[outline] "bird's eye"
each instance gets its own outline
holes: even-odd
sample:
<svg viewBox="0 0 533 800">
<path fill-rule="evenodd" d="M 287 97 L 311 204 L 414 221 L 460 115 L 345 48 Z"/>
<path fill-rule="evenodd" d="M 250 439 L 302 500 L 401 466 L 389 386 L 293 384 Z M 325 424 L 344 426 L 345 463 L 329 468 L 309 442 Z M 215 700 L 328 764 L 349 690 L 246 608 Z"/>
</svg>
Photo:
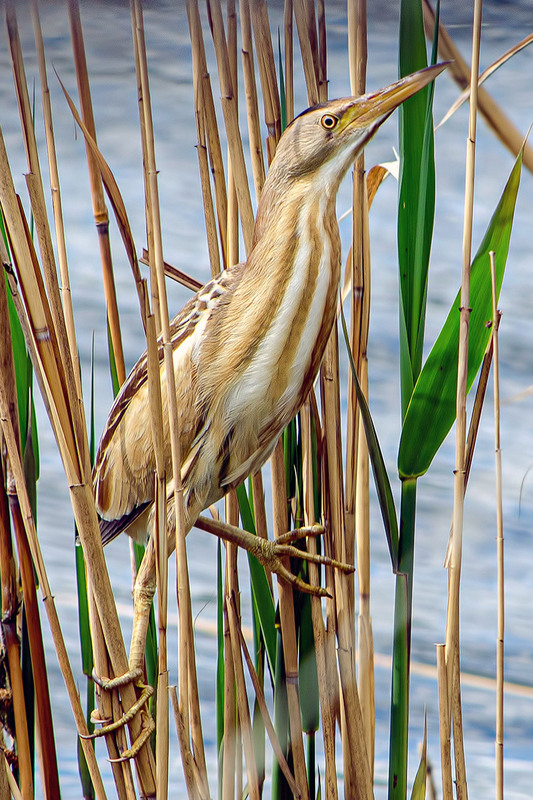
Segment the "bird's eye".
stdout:
<svg viewBox="0 0 533 800">
<path fill-rule="evenodd" d="M 335 128 L 339 120 L 335 115 L 329 114 L 324 114 L 321 119 L 321 123 L 324 129 L 331 130 Z"/>
</svg>

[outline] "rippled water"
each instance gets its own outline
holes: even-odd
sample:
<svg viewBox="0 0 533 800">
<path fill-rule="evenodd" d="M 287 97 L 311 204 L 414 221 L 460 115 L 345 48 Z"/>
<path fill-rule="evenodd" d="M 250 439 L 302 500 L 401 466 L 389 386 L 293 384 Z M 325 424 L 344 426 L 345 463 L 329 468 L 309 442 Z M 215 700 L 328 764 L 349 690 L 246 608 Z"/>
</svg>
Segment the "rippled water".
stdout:
<svg viewBox="0 0 533 800">
<path fill-rule="evenodd" d="M 502 412 L 506 577 L 506 679 L 531 683 L 533 640 L 533 549 L 530 542 L 533 513 L 533 436 L 530 423 L 533 399 L 511 400 L 533 382 L 533 301 L 532 178 L 524 172 L 501 304 L 503 318 L 500 330 Z M 183 3 L 147 2 L 145 20 L 157 146 L 165 259 L 204 280 L 209 276 L 196 157 L 188 31 Z M 82 12 L 99 144 L 114 172 L 124 197 L 138 250 L 144 245 L 144 211 L 136 94 L 129 13 L 126 3 L 86 2 Z M 79 345 L 85 376 L 89 372 L 91 337 L 95 330 L 97 397 L 97 430 L 101 430 L 112 399 L 106 362 L 105 315 L 96 235 L 90 206 L 84 148 L 53 74 L 49 71 Z M 462 605 L 462 667 L 467 672 L 494 676 L 496 627 L 495 583 L 496 571 L 492 407 L 488 398 L 466 502 Z M 371 406 L 388 465 L 393 476 L 399 434 L 397 300 L 395 225 L 396 186 L 390 178 L 379 191 L 371 213 L 373 282 L 370 351 Z M 447 577 L 442 565 L 449 528 L 453 490 L 454 436 L 448 438 L 425 479 L 420 481 L 414 600 L 413 658 L 434 665 L 434 642 L 443 641 Z M 429 288 L 428 341 L 436 337 L 460 281 L 465 147 L 468 112 L 464 106 L 436 136 L 437 176 L 437 217 Z M 45 559 L 73 666 L 83 687 L 78 657 L 72 519 L 66 484 L 47 421 L 40 428 L 42 462 L 39 498 L 39 529 Z M 215 540 L 197 531 L 188 540 L 194 608 L 198 627 L 198 661 L 209 762 L 215 764 L 213 681 L 216 652 L 210 628 L 215 618 Z M 494 693 L 465 686 L 464 719 L 470 797 L 493 796 Z M 506 797 L 510 800 L 532 797 L 533 698 L 506 696 Z M 512 165 L 512 158 L 481 121 L 478 128 L 474 249 L 479 242 Z M 368 88 L 384 85 L 396 77 L 397 2 L 369 2 Z M 380 520 L 373 506 L 372 610 L 376 651 L 386 656 L 391 645 L 393 578 Z M 531 86 L 533 54 L 526 50 L 492 77 L 486 86 L 523 133 L 533 121 Z M 530 3 L 492 1 L 485 4 L 481 61 L 483 68 L 531 30 Z M 64 799 L 79 797 L 75 729 L 51 644 L 48 655 Z M 118 233 L 112 233 L 127 366 L 132 365 L 144 347 L 136 296 Z M 0 118 L 19 192 L 26 196 L 22 175 L 27 170 L 20 138 L 5 35 L 0 41 Z M 48 60 L 72 93 L 75 89 L 66 8 L 49 1 L 41 9 Z M 413 675 L 411 721 L 411 770 L 413 774 L 427 706 L 430 756 L 436 764 L 439 757 L 436 681 Z M 328 2 L 330 97 L 349 94 L 344 3 Z M 376 670 L 377 736 L 377 797 L 385 796 L 388 742 L 389 670 L 378 662 Z M 115 540 L 106 553 L 125 626 L 131 619 L 127 540 Z M 470 4 L 444 0 L 442 16 L 466 58 L 470 52 Z M 398 130 L 393 117 L 367 149 L 367 164 L 391 160 Z M 28 7 L 17 5 L 28 80 L 38 82 Z M 435 100 L 436 120 L 440 119 L 458 93 L 447 75 L 438 80 Z M 177 755 L 171 768 L 173 795 L 184 792 Z M 177 310 L 187 297 L 186 290 L 169 285 L 171 308 Z M 269 3 L 273 32 L 282 24 L 281 2 Z M 305 89 L 297 75 L 296 108 L 305 108 Z M 339 212 L 349 207 L 348 181 L 340 191 Z M 170 639 L 171 681 L 176 681 L 175 641 Z M 350 221 L 343 224 L 343 237 L 348 240 Z"/>
</svg>

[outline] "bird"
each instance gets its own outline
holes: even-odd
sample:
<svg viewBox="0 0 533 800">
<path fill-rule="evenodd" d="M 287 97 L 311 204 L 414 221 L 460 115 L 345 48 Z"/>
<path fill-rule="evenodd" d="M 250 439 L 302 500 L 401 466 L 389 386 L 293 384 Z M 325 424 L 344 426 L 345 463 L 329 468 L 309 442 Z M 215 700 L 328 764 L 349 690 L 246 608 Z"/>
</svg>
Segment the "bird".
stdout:
<svg viewBox="0 0 533 800">
<path fill-rule="evenodd" d="M 181 471 L 186 531 L 191 530 L 202 511 L 260 468 L 272 453 L 282 431 L 298 412 L 315 381 L 336 316 L 341 263 L 341 245 L 336 213 L 336 195 L 342 179 L 370 139 L 395 108 L 433 80 L 446 65 L 435 65 L 411 74 L 374 93 L 329 101 L 305 110 L 288 125 L 280 138 L 259 199 L 251 250 L 246 261 L 225 270 L 199 290 L 170 323 L 182 459 Z M 137 362 L 115 399 L 101 438 L 93 471 L 93 487 L 104 545 L 123 531 L 142 541 L 153 531 L 155 454 L 152 446 L 146 352 Z M 134 620 L 129 668 L 135 672 L 142 664 L 149 608 L 155 589 L 155 556 L 152 536 L 136 580 L 134 591 Z M 174 545 L 174 514 L 172 469 L 163 350 L 159 350 L 167 480 L 167 526 L 170 552 Z"/>
</svg>

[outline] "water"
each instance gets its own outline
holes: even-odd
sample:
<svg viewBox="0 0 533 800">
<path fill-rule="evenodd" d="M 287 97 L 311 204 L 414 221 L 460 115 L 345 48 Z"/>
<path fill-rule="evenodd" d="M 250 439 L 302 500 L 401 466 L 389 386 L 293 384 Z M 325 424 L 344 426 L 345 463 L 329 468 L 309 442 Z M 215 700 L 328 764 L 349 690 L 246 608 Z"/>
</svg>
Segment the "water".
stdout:
<svg viewBox="0 0 533 800">
<path fill-rule="evenodd" d="M 524 171 L 501 303 L 503 317 L 500 332 L 504 495 L 506 578 L 506 679 L 530 683 L 533 645 L 533 554 L 529 537 L 533 518 L 533 437 L 530 423 L 533 399 L 512 400 L 532 382 L 533 292 L 531 225 L 532 176 Z M 156 136 L 165 259 L 205 280 L 209 275 L 196 156 L 188 30 L 183 4 L 153 1 L 146 4 L 145 21 Z M 126 3 L 86 2 L 82 13 L 99 144 L 116 176 L 124 197 L 138 251 L 145 242 L 143 195 L 136 93 L 129 12 Z M 95 331 L 97 399 L 96 428 L 101 431 L 111 400 L 98 248 L 90 206 L 84 148 L 51 68 L 50 80 L 78 338 L 86 390 L 92 337 Z M 493 677 L 495 669 L 496 610 L 495 599 L 496 570 L 492 406 L 489 392 L 466 502 L 461 618 L 463 670 Z M 378 192 L 371 214 L 373 284 L 370 347 L 370 386 L 371 406 L 389 470 L 394 475 L 398 439 L 397 294 L 395 226 L 396 185 L 389 178 Z M 447 576 L 442 566 L 449 528 L 453 491 L 454 439 L 451 435 L 420 485 L 414 600 L 413 658 L 425 664 L 435 664 L 434 643 L 444 639 Z M 468 113 L 465 105 L 436 136 L 437 172 L 437 219 L 431 269 L 427 326 L 429 343 L 434 341 L 460 281 L 465 149 Z M 45 560 L 75 674 L 83 688 L 76 621 L 72 518 L 66 484 L 50 429 L 40 410 L 41 476 L 39 496 L 39 530 Z M 209 764 L 215 766 L 213 678 L 215 667 L 215 540 L 197 531 L 188 541 L 194 610 L 198 633 L 198 660 Z M 493 795 L 494 693 L 466 686 L 463 694 L 467 769 L 471 798 Z M 533 700 L 509 694 L 506 698 L 506 798 L 516 800 L 532 796 Z M 474 250 L 480 240 L 512 165 L 512 158 L 481 121 L 478 127 Z M 372 507 L 372 611 L 376 652 L 390 654 L 393 580 L 379 513 Z M 369 2 L 368 88 L 383 86 L 396 77 L 397 3 Z M 63 797 L 79 797 L 75 736 L 70 709 L 44 620 Z M 530 81 L 533 54 L 525 50 L 492 77 L 486 87 L 523 133 L 533 121 Z M 485 3 L 481 60 L 482 69 L 531 30 L 529 2 Z M 134 287 L 118 233 L 113 229 L 113 248 L 127 367 L 131 367 L 144 347 Z M 19 193 L 26 197 L 22 174 L 27 170 L 20 138 L 5 34 L 0 41 L 0 119 Z M 72 94 L 76 95 L 66 8 L 49 1 L 40 9 L 48 59 Z M 414 770 L 427 707 L 430 757 L 437 764 L 439 750 L 436 681 L 414 674 L 412 683 L 411 775 Z M 349 94 L 344 3 L 328 3 L 330 97 Z M 388 746 L 389 669 L 378 661 L 376 672 L 377 734 L 376 797 L 384 797 Z M 124 536 L 108 546 L 107 557 L 122 618 L 127 629 L 131 621 L 128 545 Z M 443 2 L 443 19 L 467 59 L 470 51 L 470 4 Z M 367 148 L 367 165 L 391 160 L 398 129 L 393 118 Z M 28 80 L 38 82 L 28 8 L 20 3 L 18 12 Z M 438 121 L 456 97 L 457 88 L 445 75 L 438 80 L 434 115 Z M 172 795 L 183 795 L 181 768 L 177 755 L 171 766 Z M 169 283 L 169 302 L 176 311 L 187 298 L 187 291 Z M 273 32 L 281 25 L 281 2 L 269 3 Z M 301 74 L 297 74 L 296 108 L 307 105 Z M 170 655 L 171 682 L 176 680 L 175 643 L 171 626 Z M 348 208 L 350 189 L 347 181 L 339 195 L 339 212 Z M 213 58 L 209 53 L 214 95 L 219 95 Z M 346 220 L 341 231 L 346 243 L 351 223 Z M 109 770 L 105 778 L 113 795 Z M 176 609 L 171 597 L 171 623 Z"/>
</svg>

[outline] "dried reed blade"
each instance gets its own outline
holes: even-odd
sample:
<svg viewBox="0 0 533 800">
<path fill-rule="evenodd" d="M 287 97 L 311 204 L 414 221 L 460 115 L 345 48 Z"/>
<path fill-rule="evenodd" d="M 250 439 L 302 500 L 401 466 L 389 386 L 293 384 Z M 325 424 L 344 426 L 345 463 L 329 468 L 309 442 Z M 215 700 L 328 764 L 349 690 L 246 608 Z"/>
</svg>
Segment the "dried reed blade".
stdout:
<svg viewBox="0 0 533 800">
<path fill-rule="evenodd" d="M 533 34 L 529 34 L 519 42 L 503 54 L 480 74 L 478 82 L 478 88 L 497 70 L 502 66 L 511 58 L 523 49 L 533 42 Z M 470 95 L 470 87 L 466 86 L 447 112 L 441 121 L 435 128 L 435 130 L 445 124 L 468 99 Z"/>
<path fill-rule="evenodd" d="M 479 111 L 489 126 L 503 143 L 516 157 L 522 146 L 524 137 L 516 128 L 499 105 L 494 100 L 484 88 L 480 86 L 478 94 Z M 450 73 L 462 90 L 470 83 L 470 69 L 455 45 L 444 25 L 440 21 L 439 26 L 439 54 L 442 59 L 450 62 L 448 69 Z M 428 0 L 423 0 L 424 23 L 428 37 L 432 39 L 435 23 L 435 15 Z M 533 149 L 530 145 L 526 145 L 523 154 L 524 164 L 533 172 Z"/>
<path fill-rule="evenodd" d="M 98 147 L 94 138 L 80 116 L 71 98 L 59 77 L 57 76 L 73 117 L 84 135 L 87 146 L 93 156 L 114 211 L 134 278 L 139 299 L 141 316 L 144 326 L 146 328 L 144 294 L 142 287 L 143 280 L 138 265 L 135 246 L 124 202 L 118 186 L 110 168 Z"/>
<path fill-rule="evenodd" d="M 123 353 L 121 333 L 109 238 L 109 221 L 107 209 L 105 204 L 100 171 L 95 161 L 92 149 L 86 143 L 86 147 L 94 217 L 98 233 L 98 239 L 102 264 L 103 278 L 110 332 L 119 383 L 122 384 L 126 377 Z M 81 111 L 83 121 L 93 140 L 96 141 L 96 134 L 85 52 L 78 0 L 69 0 L 68 4 L 72 43 Z"/>
<path fill-rule="evenodd" d="M 199 291 L 203 286 L 203 284 L 195 278 L 165 261 L 164 262 L 164 267 L 165 275 L 169 277 L 194 292 Z M 147 250 L 143 248 L 142 257 L 138 260 L 144 264 L 149 265 L 149 254 Z"/>
</svg>

